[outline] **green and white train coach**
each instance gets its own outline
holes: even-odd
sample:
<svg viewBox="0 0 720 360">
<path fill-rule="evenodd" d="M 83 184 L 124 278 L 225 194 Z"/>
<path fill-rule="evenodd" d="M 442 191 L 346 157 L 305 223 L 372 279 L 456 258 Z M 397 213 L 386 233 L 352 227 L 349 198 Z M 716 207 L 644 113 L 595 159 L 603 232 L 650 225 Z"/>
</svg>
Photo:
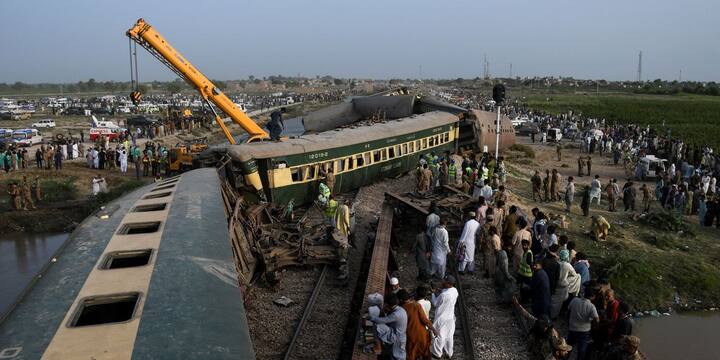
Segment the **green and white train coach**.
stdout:
<svg viewBox="0 0 720 360">
<path fill-rule="evenodd" d="M 384 178 L 396 176 L 416 168 L 420 157 L 431 152 L 440 154 L 446 151 L 455 152 L 459 145 L 461 137 L 461 130 L 469 127 L 460 125 L 462 116 L 446 112 L 434 111 L 399 119 L 324 132 L 292 138 L 279 142 L 259 142 L 228 146 L 228 153 L 233 161 L 233 168 L 240 169 L 245 184 L 236 184 L 242 191 L 247 201 L 254 202 L 263 197 L 268 201 L 283 205 L 288 203 L 301 204 L 313 201 L 317 197 L 319 184 L 324 179 L 324 174 L 331 170 L 335 175 L 334 193 L 340 193 L 356 189 Z M 475 133 L 475 125 L 468 128 Z"/>
</svg>

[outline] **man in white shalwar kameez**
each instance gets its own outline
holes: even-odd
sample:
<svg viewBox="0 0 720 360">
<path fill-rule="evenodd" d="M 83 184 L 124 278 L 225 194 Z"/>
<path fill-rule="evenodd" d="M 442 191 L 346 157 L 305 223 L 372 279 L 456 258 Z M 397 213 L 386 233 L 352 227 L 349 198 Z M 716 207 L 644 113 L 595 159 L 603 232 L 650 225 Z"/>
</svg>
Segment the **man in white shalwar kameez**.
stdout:
<svg viewBox="0 0 720 360">
<path fill-rule="evenodd" d="M 92 153 L 93 167 L 94 169 L 98 169 L 99 167 L 99 154 L 97 150 L 98 149 L 93 148 Z"/>
<path fill-rule="evenodd" d="M 475 218 L 475 213 L 473 212 L 468 213 L 469 219 L 465 224 L 461 235 L 458 241 L 458 248 L 455 253 L 462 257 L 461 261 L 458 261 L 458 271 L 463 272 L 467 269 L 470 273 L 475 271 L 475 265 L 474 260 L 476 239 L 480 224 Z"/>
<path fill-rule="evenodd" d="M 432 295 L 431 301 L 435 312 L 433 327 L 437 333 L 432 339 L 431 350 L 432 355 L 437 358 L 441 358 L 445 352 L 450 359 L 453 354 L 453 338 L 455 330 L 455 305 L 459 294 L 454 285 L 455 280 L 452 276 L 448 276 L 442 283 L 442 289 L 437 293 Z"/>
<path fill-rule="evenodd" d="M 448 233 L 445 227 L 447 223 L 447 219 L 443 219 L 440 224 L 436 227 L 432 242 L 431 262 L 430 266 L 431 276 L 436 276 L 442 279 L 445 275 L 447 256 L 450 252 L 449 243 L 449 238 Z"/>
<path fill-rule="evenodd" d="M 119 151 L 119 155 L 120 167 L 121 173 L 125 173 L 127 172 L 128 162 L 128 157 L 127 150 L 123 148 L 123 149 Z"/>
</svg>

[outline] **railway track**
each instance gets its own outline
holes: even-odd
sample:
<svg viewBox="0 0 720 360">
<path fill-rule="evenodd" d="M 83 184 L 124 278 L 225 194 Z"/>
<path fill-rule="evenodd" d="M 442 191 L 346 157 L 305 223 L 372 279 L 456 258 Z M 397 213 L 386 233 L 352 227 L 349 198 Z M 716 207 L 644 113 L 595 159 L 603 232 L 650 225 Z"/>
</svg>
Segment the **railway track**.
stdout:
<svg viewBox="0 0 720 360">
<path fill-rule="evenodd" d="M 458 271 L 456 262 L 453 260 L 448 263 L 453 268 L 453 275 L 456 280 L 456 288 L 459 294 L 457 303 L 455 307 L 456 317 L 456 330 L 454 334 L 454 350 L 453 359 L 475 360 L 475 353 L 473 341 L 472 330 L 468 314 L 463 287 L 460 275 Z M 461 353 L 456 352 L 458 349 L 462 349 Z M 462 345 L 458 348 L 458 342 Z"/>
<path fill-rule="evenodd" d="M 304 328 L 306 323 L 312 314 L 314 310 L 317 298 L 325 282 L 329 267 L 325 264 L 311 294 L 306 305 L 301 318 L 296 328 L 290 343 L 283 357 L 284 360 L 289 360 L 294 352 L 297 341 Z"/>
</svg>

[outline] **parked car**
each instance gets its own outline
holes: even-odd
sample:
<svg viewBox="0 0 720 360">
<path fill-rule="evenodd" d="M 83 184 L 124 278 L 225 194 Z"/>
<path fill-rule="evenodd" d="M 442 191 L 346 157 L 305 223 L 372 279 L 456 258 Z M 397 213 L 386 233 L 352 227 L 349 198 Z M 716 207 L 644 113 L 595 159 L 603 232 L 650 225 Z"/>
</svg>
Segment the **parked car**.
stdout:
<svg viewBox="0 0 720 360">
<path fill-rule="evenodd" d="M 56 126 L 56 125 L 53 119 L 42 119 L 37 122 L 32 124 L 31 127 L 36 128 L 51 128 Z"/>
<path fill-rule="evenodd" d="M 43 142 L 43 138 L 40 134 L 37 129 L 21 129 L 13 131 L 12 137 L 15 144 L 20 147 L 28 147 L 33 145 L 38 144 Z"/>
<path fill-rule="evenodd" d="M 140 116 L 136 116 L 130 117 L 126 120 L 126 126 L 141 127 L 147 126 L 151 126 L 158 122 L 159 121 L 155 118 L 141 115 Z"/>
<path fill-rule="evenodd" d="M 13 135 L 13 130 L 9 129 L 1 129 L 0 127 L 0 145 L 3 145 L 8 144 L 13 142 L 12 133 Z"/>
<path fill-rule="evenodd" d="M 85 115 L 85 109 L 84 109 L 80 107 L 70 107 L 66 109 L 63 112 L 64 115 L 72 116 L 73 115 Z"/>
</svg>

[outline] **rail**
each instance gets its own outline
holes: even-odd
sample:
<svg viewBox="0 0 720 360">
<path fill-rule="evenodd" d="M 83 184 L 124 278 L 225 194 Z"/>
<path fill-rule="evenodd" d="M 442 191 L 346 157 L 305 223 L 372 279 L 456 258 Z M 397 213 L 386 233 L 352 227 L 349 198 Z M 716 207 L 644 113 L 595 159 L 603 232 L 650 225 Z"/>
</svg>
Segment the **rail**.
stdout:
<svg viewBox="0 0 720 360">
<path fill-rule="evenodd" d="M 289 360 L 294 350 L 295 345 L 299 336 L 303 329 L 305 324 L 314 310 L 314 306 L 319 293 L 324 284 L 325 279 L 328 271 L 328 266 L 324 265 L 320 275 L 311 295 L 307 303 L 300 321 L 297 326 L 293 336 L 284 356 L 284 360 Z"/>
<path fill-rule="evenodd" d="M 475 358 L 472 333 L 469 323 L 467 310 L 464 293 L 457 264 L 453 257 L 449 264 L 453 270 L 456 281 L 455 286 L 459 294 L 458 298 L 459 306 L 457 307 L 459 314 L 463 343 L 464 357 L 462 358 L 469 360 L 474 360 Z"/>
</svg>

